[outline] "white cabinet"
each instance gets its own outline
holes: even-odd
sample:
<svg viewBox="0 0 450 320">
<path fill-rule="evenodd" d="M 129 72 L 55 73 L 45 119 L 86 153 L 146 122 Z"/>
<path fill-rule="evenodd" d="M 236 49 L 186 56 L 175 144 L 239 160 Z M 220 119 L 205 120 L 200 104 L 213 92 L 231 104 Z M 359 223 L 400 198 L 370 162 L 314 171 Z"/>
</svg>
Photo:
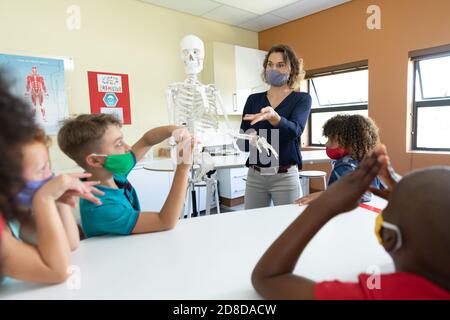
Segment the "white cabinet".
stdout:
<svg viewBox="0 0 450 320">
<path fill-rule="evenodd" d="M 128 179 L 135 189 L 139 199 L 142 211 L 155 211 L 159 212 L 165 202 L 171 186 L 171 181 L 169 172 L 162 172 L 146 170 L 142 167 L 137 166 L 129 173 Z"/>
<path fill-rule="evenodd" d="M 244 167 L 242 168 L 238 168 L 222 169 L 218 170 L 219 194 L 222 198 L 233 199 L 245 196 L 246 179 L 248 171 L 248 168 Z"/>
<path fill-rule="evenodd" d="M 253 93 L 265 91 L 268 88 L 261 78 L 261 74 L 263 70 L 263 63 L 266 53 L 265 51 L 216 42 L 213 45 L 213 56 L 214 82 L 222 97 L 225 112 L 230 115 L 241 115 L 248 96 Z"/>
<path fill-rule="evenodd" d="M 166 171 L 153 171 L 145 169 L 141 166 L 136 166 L 131 172 L 128 177 L 128 179 L 135 189 L 139 199 L 142 211 L 154 211 L 159 212 L 166 201 L 172 185 L 174 173 Z M 206 206 L 206 186 L 196 188 L 197 209 L 200 211 L 204 211 Z M 186 216 L 188 210 L 187 206 L 188 204 L 188 197 L 192 196 L 186 193 L 184 212 Z M 212 200 L 211 208 L 215 207 L 215 202 Z"/>
<path fill-rule="evenodd" d="M 238 113 L 242 115 L 242 111 L 247 99 L 250 94 L 265 91 L 269 88 L 263 81 L 261 76 L 263 69 L 263 63 L 267 52 L 255 49 L 237 46 L 235 46 L 235 59 L 236 81 L 236 96 L 235 100 L 237 109 L 241 112 Z"/>
</svg>

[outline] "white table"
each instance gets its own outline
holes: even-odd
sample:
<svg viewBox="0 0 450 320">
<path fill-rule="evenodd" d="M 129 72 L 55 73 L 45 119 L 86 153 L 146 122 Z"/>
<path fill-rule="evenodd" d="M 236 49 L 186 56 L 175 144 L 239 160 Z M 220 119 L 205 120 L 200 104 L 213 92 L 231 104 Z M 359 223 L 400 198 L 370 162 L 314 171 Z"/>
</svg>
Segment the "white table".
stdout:
<svg viewBox="0 0 450 320">
<path fill-rule="evenodd" d="M 165 232 L 123 237 L 101 237 L 82 241 L 80 247 L 73 255 L 73 264 L 80 267 L 81 275 L 81 288 L 77 290 L 69 289 L 67 283 L 53 286 L 42 286 L 18 282 L 3 286 L 0 290 L 0 299 L 256 299 L 260 298 L 251 286 L 250 277 L 254 266 L 263 253 L 276 238 L 299 214 L 305 208 L 294 205 L 288 205 L 180 220 L 175 229 Z M 377 242 L 374 232 L 375 213 L 359 207 L 352 212 L 338 216 L 329 222 L 316 236 L 306 248 L 296 269 L 296 273 L 317 281 L 336 279 L 355 281 L 359 273 L 368 271 L 371 266 L 375 266 L 384 272 L 392 272 L 394 268 L 390 257 Z M 384 207 L 385 201 L 374 197 L 373 206 Z"/>
<path fill-rule="evenodd" d="M 214 163 L 215 169 L 219 170 L 222 169 L 243 168 L 248 158 L 249 153 L 241 153 L 237 155 L 221 156 L 216 156 L 212 157 Z M 143 168 L 150 171 L 167 172 L 175 172 L 176 164 L 171 158 L 158 158 L 143 164 Z M 325 150 L 314 150 L 312 151 L 302 151 L 302 160 L 304 164 L 325 163 L 329 163 L 331 160 L 326 154 Z M 309 193 L 309 182 L 304 179 L 300 180 L 303 195 Z M 191 184 L 188 190 L 188 195 L 194 187 Z M 192 197 L 192 203 L 197 198 L 192 196 Z M 207 194 L 205 194 L 204 200 L 207 201 Z M 195 209 L 194 211 L 194 216 L 197 215 Z M 196 203 L 196 209 L 199 204 Z M 191 207 L 186 210 L 190 211 Z"/>
<path fill-rule="evenodd" d="M 248 153 L 242 153 L 238 155 L 220 156 L 216 156 L 212 157 L 214 161 L 215 167 L 217 169 L 236 168 L 245 166 L 246 161 L 248 157 Z M 328 163 L 331 161 L 329 157 L 327 157 L 325 150 L 316 150 L 312 151 L 301 151 L 303 164 Z M 159 158 L 144 164 L 144 168 L 148 170 L 157 171 L 174 171 L 176 166 L 176 165 L 171 159 L 167 158 Z"/>
</svg>

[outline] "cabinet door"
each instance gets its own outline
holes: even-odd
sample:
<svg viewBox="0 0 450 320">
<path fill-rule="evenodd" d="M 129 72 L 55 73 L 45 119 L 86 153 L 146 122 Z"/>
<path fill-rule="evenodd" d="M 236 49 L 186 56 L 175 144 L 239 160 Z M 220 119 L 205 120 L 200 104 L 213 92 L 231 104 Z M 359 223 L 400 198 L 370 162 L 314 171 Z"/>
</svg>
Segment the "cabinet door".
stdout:
<svg viewBox="0 0 450 320">
<path fill-rule="evenodd" d="M 225 198 L 232 199 L 244 196 L 245 192 L 246 182 L 247 181 L 243 180 L 247 178 L 248 168 L 236 168 L 222 169 L 218 170 L 219 188 L 220 196 Z"/>
<path fill-rule="evenodd" d="M 246 180 L 248 172 L 248 168 L 244 167 L 245 168 L 234 168 L 230 170 L 230 179 L 231 185 L 230 189 L 231 191 L 231 199 L 241 197 L 245 195 L 246 184 Z"/>
<path fill-rule="evenodd" d="M 267 90 L 267 85 L 262 81 L 261 74 L 264 68 L 262 67 L 266 52 L 256 49 L 215 42 L 213 45 L 213 57 L 214 83 L 219 91 L 223 101 L 225 112 L 229 115 L 241 115 L 246 101 L 250 94 Z"/>
<path fill-rule="evenodd" d="M 237 114 L 236 107 L 236 99 L 235 90 L 236 86 L 235 79 L 236 79 L 235 72 L 235 57 L 234 46 L 229 44 L 215 42 L 213 45 L 213 59 L 214 79 L 214 83 L 220 94 L 222 99 L 225 112 L 229 115 L 233 114 Z M 220 108 L 218 113 L 223 114 Z"/>
<path fill-rule="evenodd" d="M 170 179 L 169 172 L 160 172 L 147 170 L 143 168 L 136 168 L 129 174 L 128 178 L 135 189 L 138 195 L 142 211 L 160 211 L 168 195 L 170 188 Z"/>
<path fill-rule="evenodd" d="M 267 52 L 265 51 L 245 47 L 235 46 L 235 65 L 236 85 L 235 98 L 236 108 L 241 114 L 247 99 L 250 94 L 265 91 L 269 88 L 262 79 L 261 75 L 263 71 L 263 63 Z"/>
</svg>

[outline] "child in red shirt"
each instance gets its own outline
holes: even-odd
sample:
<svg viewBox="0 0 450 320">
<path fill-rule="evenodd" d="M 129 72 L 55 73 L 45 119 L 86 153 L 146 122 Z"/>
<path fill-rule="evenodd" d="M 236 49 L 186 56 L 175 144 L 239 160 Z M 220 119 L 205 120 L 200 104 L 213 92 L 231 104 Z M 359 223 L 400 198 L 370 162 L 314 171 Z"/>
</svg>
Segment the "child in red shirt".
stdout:
<svg viewBox="0 0 450 320">
<path fill-rule="evenodd" d="M 435 167 L 417 171 L 410 174 L 397 183 L 384 146 L 379 146 L 361 162 L 357 170 L 336 182 L 317 199 L 312 202 L 305 210 L 281 235 L 266 252 L 255 267 L 252 276 L 252 282 L 255 288 L 263 297 L 273 299 L 439 299 L 450 300 L 450 232 L 450 198 L 448 194 L 450 183 L 450 167 Z M 397 272 L 380 276 L 381 289 L 368 285 L 370 275 L 360 274 L 357 283 L 330 281 L 316 283 L 309 279 L 293 274 L 294 267 L 307 244 L 328 221 L 338 214 L 349 211 L 357 207 L 360 197 L 368 190 L 389 199 L 388 206 L 378 215 L 376 234 L 384 248 L 393 258 Z M 389 189 L 385 190 L 373 190 L 369 185 L 378 174 Z"/>
</svg>

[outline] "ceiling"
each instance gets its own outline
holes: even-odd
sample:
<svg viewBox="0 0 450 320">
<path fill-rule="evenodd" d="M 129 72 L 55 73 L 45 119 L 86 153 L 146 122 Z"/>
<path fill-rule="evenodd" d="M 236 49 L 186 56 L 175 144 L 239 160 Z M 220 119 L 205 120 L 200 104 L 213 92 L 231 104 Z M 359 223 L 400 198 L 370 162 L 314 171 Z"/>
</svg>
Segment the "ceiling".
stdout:
<svg viewBox="0 0 450 320">
<path fill-rule="evenodd" d="M 330 8 L 350 1 L 352 0 L 252 0 L 248 1 L 240 0 L 137 0 L 139 1 L 182 12 L 245 29 L 252 31 L 259 32 Z"/>
</svg>

